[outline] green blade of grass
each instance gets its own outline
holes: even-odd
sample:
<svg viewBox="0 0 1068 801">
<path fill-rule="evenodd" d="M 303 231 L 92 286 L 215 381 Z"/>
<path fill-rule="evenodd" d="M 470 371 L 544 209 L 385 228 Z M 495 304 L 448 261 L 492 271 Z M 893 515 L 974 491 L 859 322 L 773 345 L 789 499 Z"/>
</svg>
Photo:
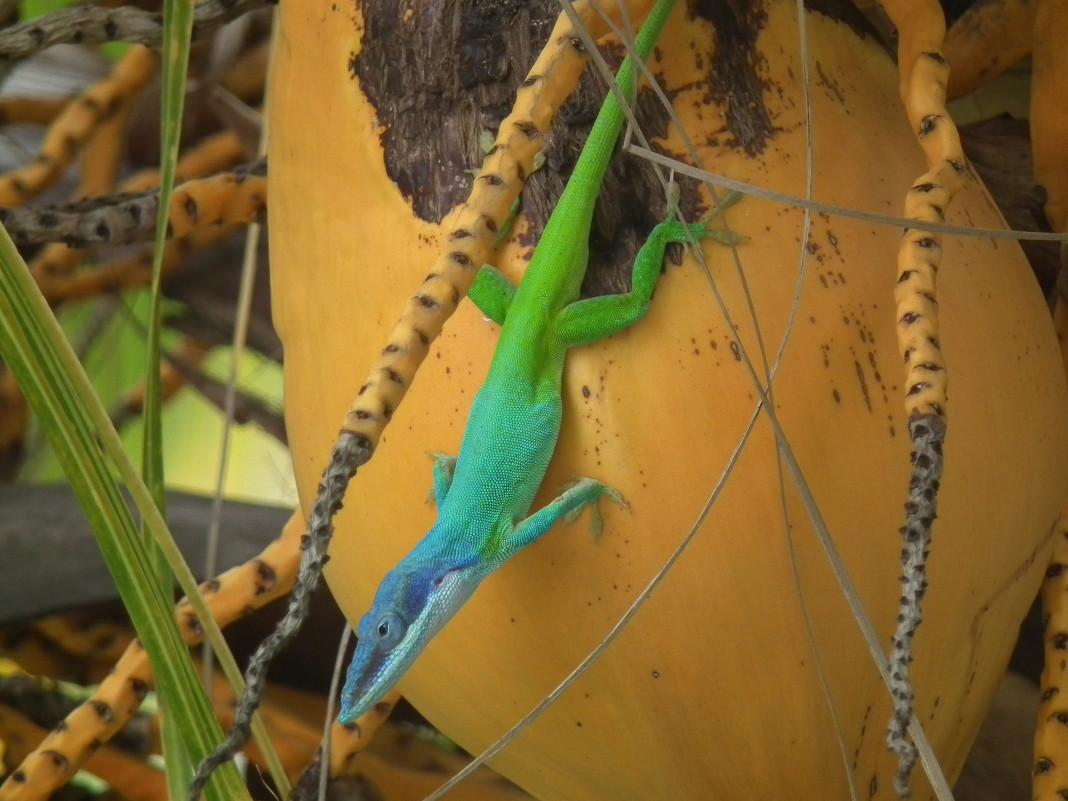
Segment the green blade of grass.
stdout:
<svg viewBox="0 0 1068 801">
<path fill-rule="evenodd" d="M 150 288 L 151 303 L 147 323 L 147 360 L 144 382 L 144 432 L 142 454 L 144 479 L 159 508 L 164 509 L 164 481 L 162 439 L 160 359 L 160 333 L 162 325 L 162 264 L 167 235 L 171 199 L 173 192 L 184 104 L 193 16 L 192 0 L 165 0 L 163 7 L 163 43 L 161 57 L 160 198 L 158 207 Z"/>
<path fill-rule="evenodd" d="M 151 568 L 149 552 L 139 534 L 103 454 L 109 452 L 154 537 L 168 544 L 168 559 L 177 558 L 176 571 L 186 593 L 196 590 L 195 581 L 182 560 L 151 497 L 130 460 L 82 368 L 6 231 L 0 228 L 0 352 L 52 444 L 100 544 L 101 550 L 151 663 L 158 689 L 173 699 L 183 699 L 171 711 L 191 755 L 195 757 L 208 753 L 221 734 L 177 626 L 171 602 L 159 589 L 159 581 Z M 231 799 L 249 798 L 233 767 L 221 772 L 215 797 Z M 210 616 L 203 621 L 225 647 Z"/>
<path fill-rule="evenodd" d="M 236 695 L 245 688 L 241 673 L 166 527 L 161 512 L 153 502 L 153 493 L 163 505 L 159 405 L 150 401 L 144 478 L 152 488 L 151 493 L 136 471 L 78 361 L 5 231 L 0 233 L 0 353 L 15 376 L 40 421 L 94 529 L 106 561 L 152 663 L 161 698 L 179 699 L 170 716 L 176 725 L 164 729 L 179 732 L 186 745 L 168 755 L 168 774 L 179 778 L 180 784 L 168 783 L 172 796 L 191 774 L 191 761 L 203 757 L 220 738 L 219 728 L 190 665 L 189 656 L 174 621 L 170 593 L 171 581 L 163 565 L 169 565 L 192 605 Z M 167 208 L 174 181 L 174 164 L 184 96 L 191 4 L 180 0 L 167 0 L 164 19 L 168 32 L 164 49 L 164 77 L 162 173 L 167 186 L 161 209 Z M 253 735 L 267 761 L 270 773 L 285 795 L 290 783 L 258 717 L 253 723 Z M 101 450 L 109 454 L 140 512 L 143 528 L 151 535 L 138 540 L 132 520 Z M 210 799 L 248 798 L 236 773 L 230 768 L 205 792 Z M 147 371 L 148 393 L 158 395 L 150 383 L 159 376 L 158 366 Z M 158 304 L 159 259 L 157 255 L 153 299 Z M 155 344 L 150 350 L 158 349 L 159 324 L 150 324 Z M 151 318 L 159 320 L 159 309 L 154 307 Z M 159 252 L 166 233 L 156 239 Z M 48 0 L 65 5 L 69 0 Z"/>
<path fill-rule="evenodd" d="M 144 385 L 142 457 L 142 475 L 158 509 L 165 515 L 165 483 L 162 434 L 162 395 L 160 369 L 160 333 L 162 325 L 162 265 L 181 129 L 193 15 L 191 0 L 165 0 L 163 7 L 163 43 L 161 57 L 160 194 L 150 288 L 150 306 L 147 322 L 147 349 Z M 160 692 L 161 742 L 165 763 L 168 794 L 171 801 L 178 801 L 188 796 L 188 784 L 194 765 L 184 742 L 178 719 L 170 712 L 182 699 Z M 157 575 L 162 579 L 167 575 L 166 563 L 159 549 L 151 547 L 149 535 L 143 531 L 147 546 L 153 551 Z"/>
<path fill-rule="evenodd" d="M 165 0 L 163 12 L 164 26 L 161 72 L 161 132 L 160 191 L 151 285 L 151 307 L 148 320 L 148 349 L 145 385 L 143 463 L 144 479 L 162 511 L 164 501 L 160 372 L 160 335 L 163 299 L 161 290 L 162 262 L 167 236 L 170 206 L 175 180 L 175 171 L 179 150 L 193 18 L 193 2 L 189 0 Z M 283 796 L 288 794 L 290 787 L 287 775 L 258 715 L 252 722 L 252 733 L 274 782 Z M 229 651 L 224 649 L 215 651 L 223 671 L 235 693 L 240 695 L 244 688 L 243 678 Z M 179 779 L 168 773 L 170 791 L 173 798 L 184 798 L 190 771 L 181 770 Z M 177 742 L 170 742 L 171 750 L 177 749 Z M 210 783 L 207 792 L 211 795 Z"/>
</svg>

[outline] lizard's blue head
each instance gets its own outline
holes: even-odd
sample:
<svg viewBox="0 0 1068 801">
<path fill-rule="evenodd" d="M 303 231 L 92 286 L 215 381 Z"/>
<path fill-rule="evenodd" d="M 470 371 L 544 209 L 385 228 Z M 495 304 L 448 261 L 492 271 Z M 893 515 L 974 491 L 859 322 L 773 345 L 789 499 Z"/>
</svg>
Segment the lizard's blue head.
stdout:
<svg viewBox="0 0 1068 801">
<path fill-rule="evenodd" d="M 358 643 L 343 688 L 339 721 L 349 724 L 372 708 L 404 673 L 433 637 L 473 593 L 485 574 L 474 562 L 456 563 L 439 558 L 426 560 L 411 554 L 386 575 L 378 589 L 371 610 L 363 616 L 357 628 Z"/>
</svg>

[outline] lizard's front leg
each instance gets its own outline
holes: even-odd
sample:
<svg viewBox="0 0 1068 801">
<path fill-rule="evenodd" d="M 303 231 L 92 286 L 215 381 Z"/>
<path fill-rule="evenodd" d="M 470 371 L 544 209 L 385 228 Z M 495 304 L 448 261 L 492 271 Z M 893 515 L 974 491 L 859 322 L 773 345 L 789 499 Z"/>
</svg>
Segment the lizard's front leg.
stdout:
<svg viewBox="0 0 1068 801">
<path fill-rule="evenodd" d="M 426 452 L 434 460 L 433 471 L 434 486 L 433 490 L 435 502 L 439 508 L 443 503 L 452 483 L 458 458 L 440 451 Z"/>
<path fill-rule="evenodd" d="M 600 534 L 601 520 L 597 502 L 602 494 L 621 506 L 625 504 L 621 494 L 595 479 L 580 478 L 559 496 L 544 507 L 517 524 L 508 540 L 509 545 L 513 547 L 512 553 L 535 541 L 559 520 L 565 517 L 569 519 L 580 512 L 583 505 L 590 504 L 594 517 L 592 528 L 595 534 Z"/>
</svg>

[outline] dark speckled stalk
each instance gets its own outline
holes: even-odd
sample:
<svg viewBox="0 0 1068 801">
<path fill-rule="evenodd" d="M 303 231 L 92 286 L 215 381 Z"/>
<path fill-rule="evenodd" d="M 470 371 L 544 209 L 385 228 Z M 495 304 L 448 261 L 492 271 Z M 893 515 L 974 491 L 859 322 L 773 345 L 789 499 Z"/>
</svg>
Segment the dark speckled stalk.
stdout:
<svg viewBox="0 0 1068 801">
<path fill-rule="evenodd" d="M 894 711 L 887 732 L 888 747 L 900 757 L 894 786 L 900 797 L 908 797 L 911 771 L 916 759 L 916 747 L 907 739 L 906 731 L 913 714 L 913 690 L 909 676 L 913 635 L 921 620 L 921 603 L 926 588 L 925 567 L 942 468 L 942 443 L 946 433 L 947 372 L 940 344 L 936 279 L 943 252 L 941 234 L 923 229 L 922 222 L 944 222 L 947 207 L 968 176 L 959 136 L 944 104 L 949 68 L 941 53 L 945 32 L 945 19 L 939 4 L 933 0 L 888 0 L 883 4 L 899 32 L 899 63 L 902 99 L 910 122 L 926 158 L 929 171 L 916 180 L 906 196 L 905 215 L 919 224 L 904 231 L 898 257 L 898 272 L 894 291 L 899 348 L 906 368 L 905 401 L 913 449 L 905 525 L 901 530 L 904 538 L 902 592 L 889 665 Z"/>
</svg>

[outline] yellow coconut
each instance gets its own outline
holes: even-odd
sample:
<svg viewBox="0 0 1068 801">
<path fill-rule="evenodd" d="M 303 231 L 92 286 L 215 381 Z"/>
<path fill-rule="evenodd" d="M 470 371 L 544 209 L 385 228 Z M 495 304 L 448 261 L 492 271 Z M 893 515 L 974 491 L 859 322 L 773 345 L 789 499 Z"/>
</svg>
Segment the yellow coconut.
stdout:
<svg viewBox="0 0 1068 801">
<path fill-rule="evenodd" d="M 646 320 L 611 338 L 568 355 L 560 444 L 537 504 L 578 474 L 603 480 L 626 496 L 628 508 L 604 508 L 604 534 L 592 539 L 586 517 L 558 526 L 491 577 L 406 676 L 401 689 L 430 720 L 472 752 L 486 747 L 549 692 L 602 638 L 690 529 L 726 471 L 724 486 L 688 549 L 627 628 L 588 673 L 492 764 L 534 794 L 547 799 L 849 798 L 891 798 L 894 761 L 883 743 L 890 702 L 813 533 L 813 525 L 762 413 L 732 468 L 729 462 L 757 408 L 758 393 L 742 357 L 746 353 L 763 381 L 771 371 L 774 412 L 867 608 L 888 640 L 898 601 L 898 551 L 908 459 L 892 294 L 899 229 L 817 213 L 804 243 L 801 212 L 782 203 L 745 198 L 727 214 L 733 229 L 750 238 L 736 251 L 706 243 L 710 279 L 689 259 L 665 269 Z M 916 640 L 917 711 L 950 777 L 958 772 L 1006 662 L 1020 619 L 1038 587 L 1068 471 L 1065 381 L 1048 312 L 1017 247 L 1003 240 L 947 237 L 939 282 L 943 346 L 950 373 L 949 436 L 923 625 Z M 275 320 L 285 345 L 287 421 L 302 502 L 309 505 L 341 420 L 404 301 L 423 278 L 440 242 L 442 226 L 420 220 L 384 170 L 382 123 L 352 72 L 367 26 L 360 4 L 284 3 L 270 98 L 271 240 Z M 367 609 L 380 578 L 432 525 L 430 450 L 456 452 L 472 397 L 483 379 L 498 331 L 465 301 L 433 349 L 371 463 L 356 476 L 338 520 L 328 573 L 331 589 L 353 623 Z M 830 204 L 896 214 L 908 187 L 926 169 L 898 102 L 895 66 L 876 41 L 830 14 L 809 12 L 806 21 L 811 53 L 815 198 Z M 754 3 L 757 37 L 750 57 L 770 125 L 762 148 L 743 147 L 729 126 L 730 107 L 707 88 L 721 30 L 680 6 L 652 63 L 707 167 L 795 196 L 804 194 L 806 130 L 794 3 Z M 948 212 L 950 222 L 994 227 L 1002 221 L 982 187 L 972 178 Z M 517 278 L 530 249 L 513 244 L 503 268 Z M 429 25 L 430 8 L 411 6 L 402 19 Z M 675 128 L 658 146 L 684 153 Z M 924 778 L 916 777 L 916 798 L 930 796 Z"/>
</svg>

